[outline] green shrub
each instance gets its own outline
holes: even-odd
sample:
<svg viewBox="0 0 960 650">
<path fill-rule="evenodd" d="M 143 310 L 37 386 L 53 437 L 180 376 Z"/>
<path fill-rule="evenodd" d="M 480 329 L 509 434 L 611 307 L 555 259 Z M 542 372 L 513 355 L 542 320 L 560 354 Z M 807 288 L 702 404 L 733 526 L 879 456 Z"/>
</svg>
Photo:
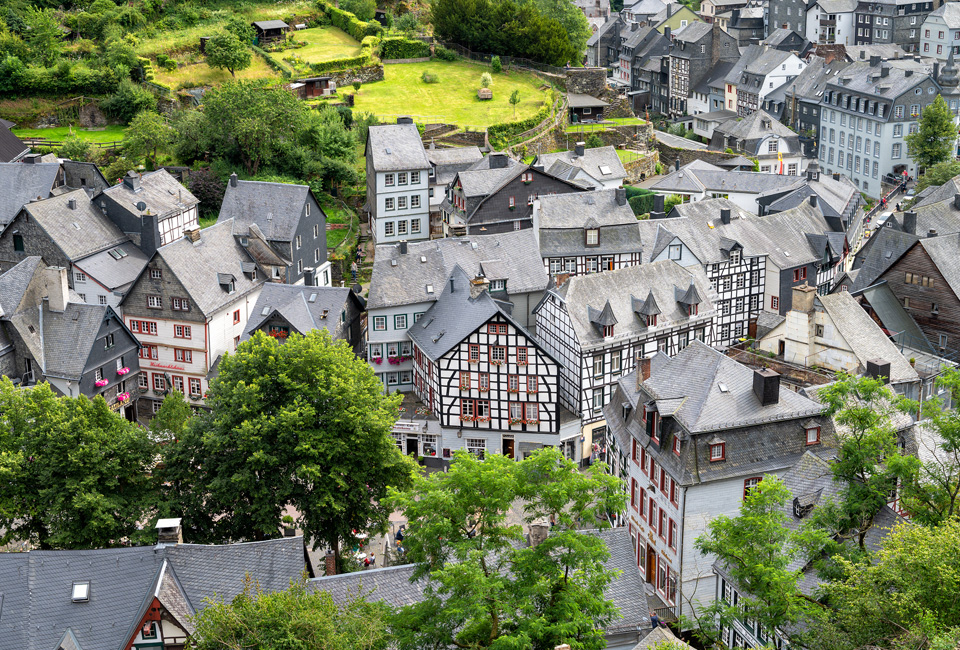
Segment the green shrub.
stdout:
<svg viewBox="0 0 960 650">
<path fill-rule="evenodd" d="M 588 148 L 596 148 L 604 146 L 602 138 L 596 133 L 592 133 L 586 140 L 585 145 Z"/>
<path fill-rule="evenodd" d="M 480 84 L 481 88 L 489 88 L 492 84 L 492 77 L 489 73 L 485 72 L 481 74 Z"/>
<path fill-rule="evenodd" d="M 425 83 L 430 84 L 439 83 L 439 77 L 424 70 L 421 76 L 421 80 Z"/>
<path fill-rule="evenodd" d="M 379 55 L 381 59 L 407 59 L 429 57 L 429 46 L 424 42 L 414 39 L 409 39 L 398 37 L 391 37 L 380 40 Z"/>
<path fill-rule="evenodd" d="M 496 149 L 501 149 L 507 146 L 510 139 L 526 131 L 535 127 L 545 120 L 550 117 L 550 105 L 544 104 L 535 115 L 523 120 L 504 123 L 499 123 L 489 126 L 487 130 L 489 140 L 492 146 Z"/>
<path fill-rule="evenodd" d="M 310 68 L 313 73 L 318 74 L 324 73 L 329 71 L 349 69 L 366 66 L 371 63 L 369 55 L 359 55 L 359 56 L 336 59 L 314 63 L 310 63 Z"/>
<path fill-rule="evenodd" d="M 438 59 L 444 61 L 455 61 L 459 58 L 458 54 L 454 51 L 446 48 L 442 46 L 437 45 L 434 49 L 434 56 Z"/>
<path fill-rule="evenodd" d="M 502 64 L 499 56 L 493 56 L 491 59 L 491 68 L 494 73 L 498 73 L 502 72 Z"/>
<path fill-rule="evenodd" d="M 365 22 L 359 19 L 352 13 L 333 6 L 325 2 L 319 2 L 318 7 L 328 15 L 332 25 L 337 27 L 350 35 L 356 40 L 362 42 L 365 36 L 374 36 L 379 35 L 382 31 L 382 27 L 378 22 L 374 21 Z"/>
<path fill-rule="evenodd" d="M 648 194 L 638 195 L 632 197 L 627 200 L 635 216 L 639 216 L 652 211 L 654 206 L 654 192 L 649 192 Z"/>
</svg>

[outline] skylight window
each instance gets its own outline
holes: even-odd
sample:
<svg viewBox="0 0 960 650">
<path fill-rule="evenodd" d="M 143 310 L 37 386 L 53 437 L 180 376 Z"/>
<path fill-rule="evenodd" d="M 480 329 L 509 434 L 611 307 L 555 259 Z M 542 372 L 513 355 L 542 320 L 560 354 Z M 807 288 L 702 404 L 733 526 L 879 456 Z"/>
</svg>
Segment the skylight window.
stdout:
<svg viewBox="0 0 960 650">
<path fill-rule="evenodd" d="M 421 263 L 425 263 L 427 262 L 427 258 L 425 256 L 421 256 L 420 259 Z"/>
<path fill-rule="evenodd" d="M 726 393 L 730 391 L 727 385 L 721 382 L 717 384 L 719 389 L 722 393 Z"/>
<path fill-rule="evenodd" d="M 318 293 L 311 293 L 308 299 L 309 304 L 310 303 L 314 303 L 316 301 Z"/>
<path fill-rule="evenodd" d="M 262 309 L 261 314 L 262 316 L 266 316 L 270 313 L 270 309 L 269 306 L 267 306 Z"/>
<path fill-rule="evenodd" d="M 434 287 L 432 284 L 428 284 L 427 286 L 426 284 L 426 292 L 429 294 L 433 294 L 434 292 Z"/>
<path fill-rule="evenodd" d="M 72 588 L 72 602 L 89 602 L 90 587 L 90 583 L 85 581 L 86 582 L 74 582 Z"/>
<path fill-rule="evenodd" d="M 612 173 L 610 167 L 605 165 L 599 167 L 599 171 L 604 175 L 608 175 Z"/>
</svg>

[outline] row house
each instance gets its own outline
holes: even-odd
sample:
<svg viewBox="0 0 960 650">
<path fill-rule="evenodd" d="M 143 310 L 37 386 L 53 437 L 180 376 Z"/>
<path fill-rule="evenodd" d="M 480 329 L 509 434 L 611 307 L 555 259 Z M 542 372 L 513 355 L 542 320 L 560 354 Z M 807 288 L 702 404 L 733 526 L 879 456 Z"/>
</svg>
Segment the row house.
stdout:
<svg viewBox="0 0 960 650">
<path fill-rule="evenodd" d="M 142 174 L 130 171 L 117 183 L 94 197 L 94 202 L 124 234 L 128 234 L 148 257 L 158 248 L 182 238 L 186 231 L 199 227 L 198 199 L 164 169 Z"/>
<path fill-rule="evenodd" d="M 696 538 L 705 533 L 708 522 L 718 515 L 737 516 L 744 497 L 767 475 L 782 475 L 807 452 L 827 457 L 837 444 L 831 421 L 823 417 L 821 405 L 780 385 L 780 376 L 769 370 L 751 370 L 701 342 L 695 340 L 674 356 L 660 355 L 638 361 L 638 370 L 620 379 L 615 395 L 603 409 L 607 424 L 630 455 L 628 487 L 629 496 L 628 524 L 641 574 L 675 615 L 692 617 L 714 600 L 716 577 L 711 570 L 715 558 L 701 554 L 695 547 Z"/>
<path fill-rule="evenodd" d="M 485 233 L 502 233 L 531 228 L 533 206 L 536 199 L 543 195 L 585 191 L 592 186 L 586 181 L 570 180 L 552 175 L 538 166 L 519 164 L 512 160 L 504 153 L 491 153 L 483 160 L 489 167 L 459 172 L 448 187 L 446 198 L 441 206 L 446 236 Z M 575 170 L 571 170 L 571 175 L 576 176 Z"/>
<path fill-rule="evenodd" d="M 781 0 L 769 3 L 768 26 L 768 32 L 776 28 L 794 31 L 798 34 L 805 37 L 809 40 L 809 36 L 806 32 L 806 14 L 808 4 L 807 0 Z"/>
<path fill-rule="evenodd" d="M 126 325 L 141 343 L 139 389 L 146 396 L 139 401 L 139 417 L 149 419 L 159 408 L 165 395 L 172 390 L 182 393 L 192 405 L 200 406 L 221 356 L 236 350 L 266 277 L 233 232 L 233 221 L 225 221 L 201 230 L 192 230 L 184 237 L 157 250 L 125 296 L 121 305 Z"/>
<path fill-rule="evenodd" d="M 457 265 L 444 283 L 439 297 L 408 331 L 413 347 L 413 382 L 416 395 L 438 424 L 420 437 L 421 453 L 431 466 L 447 466 L 455 450 L 464 449 L 482 459 L 490 452 L 521 460 L 540 447 L 558 445 L 560 430 L 558 406 L 558 363 L 489 292 L 490 281 L 481 274 L 471 278 L 461 267 Z"/>
<path fill-rule="evenodd" d="M 251 237 L 251 229 L 262 236 L 277 255 L 287 262 L 287 268 L 277 266 L 272 269 L 271 281 L 287 284 L 303 284 L 308 270 L 319 286 L 331 287 L 331 265 L 327 258 L 326 233 L 326 216 L 309 186 L 303 185 L 257 181 L 240 181 L 235 174 L 231 174 L 223 199 L 217 223 L 232 221 L 234 234 L 241 237 Z"/>
<path fill-rule="evenodd" d="M 627 174 L 616 149 L 612 146 L 586 148 L 585 142 L 577 142 L 572 150 L 537 155 L 533 163 L 533 167 L 540 168 L 553 177 L 573 182 L 581 186 L 596 190 L 608 190 L 621 187 Z"/>
<path fill-rule="evenodd" d="M 83 189 L 77 189 L 26 204 L 0 236 L 0 259 L 5 266 L 16 264 L 29 256 L 40 256 L 46 264 L 67 269 L 69 286 L 77 293 L 80 302 L 97 305 L 108 305 L 118 311 L 123 297 L 146 263 L 148 258 L 114 222 L 108 218 Z"/>
<path fill-rule="evenodd" d="M 945 2 L 937 8 L 933 10 L 933 2 L 922 3 L 928 13 L 925 20 L 920 13 L 914 13 L 921 23 L 918 29 L 919 41 L 919 53 L 924 56 L 930 56 L 945 61 L 950 54 L 960 54 L 960 9 L 949 2 Z M 911 20 L 910 29 L 914 25 Z"/>
<path fill-rule="evenodd" d="M 612 68 L 616 66 L 619 56 L 620 40 L 620 32 L 625 28 L 625 21 L 621 13 L 616 13 L 594 31 L 587 42 L 587 57 L 586 66 L 593 67 Z"/>
<path fill-rule="evenodd" d="M 920 113 L 941 93 L 956 112 L 960 91 L 960 78 L 954 65 L 946 65 L 941 73 L 937 64 L 932 75 L 921 62 L 902 61 L 894 65 L 890 62 L 873 59 L 869 62 L 854 62 L 827 83 L 821 102 L 819 143 L 820 167 L 829 174 L 835 171 L 850 177 L 858 188 L 870 197 L 880 197 L 882 180 L 889 176 L 918 175 L 916 164 L 909 158 L 905 136 L 918 130 Z"/>
<path fill-rule="evenodd" d="M 725 97 L 732 110 L 736 110 L 739 117 L 745 117 L 759 110 L 766 96 L 790 81 L 800 74 L 806 65 L 796 54 L 778 49 L 766 44 L 749 45 L 740 59 L 730 70 L 725 78 L 726 84 Z"/>
<path fill-rule="evenodd" d="M 650 91 L 642 87 L 643 76 L 641 69 L 643 65 L 650 57 L 666 55 L 670 50 L 671 34 L 669 26 L 662 33 L 653 26 L 642 26 L 638 23 L 632 23 L 629 28 L 621 31 L 619 48 L 618 69 L 614 71 L 613 83 L 626 88 L 628 92 Z"/>
<path fill-rule="evenodd" d="M 628 25 L 633 23 L 650 24 L 654 17 L 661 12 L 667 7 L 667 3 L 663 0 L 637 0 L 634 2 L 625 2 L 621 14 Z"/>
<path fill-rule="evenodd" d="M 700 16 L 703 21 L 707 23 L 714 23 L 716 16 L 730 12 L 737 9 L 742 9 L 748 5 L 749 0 L 702 0 L 700 7 Z"/>
<path fill-rule="evenodd" d="M 846 232 L 851 243 L 856 240 L 863 228 L 862 196 L 852 181 L 838 173 L 832 175 L 822 174 L 816 161 L 811 161 L 804 174 L 805 180 L 793 186 L 767 192 L 757 198 L 761 214 L 772 214 L 797 207 L 815 195 L 816 205 L 823 214 L 833 232 Z"/>
<path fill-rule="evenodd" d="M 419 321 L 439 296 L 454 267 L 458 265 L 473 278 L 482 273 L 490 283 L 488 292 L 499 300 L 514 304 L 513 317 L 525 327 L 533 326 L 532 312 L 549 283 L 549 278 L 537 252 L 537 239 L 532 229 L 498 235 L 476 235 L 377 247 L 367 303 L 367 359 L 387 391 L 413 391 L 412 343 L 408 335 L 409 328 Z"/>
<path fill-rule="evenodd" d="M 140 375 L 137 341 L 114 310 L 108 306 L 76 302 L 77 295 L 69 290 L 67 268 L 46 266 L 39 256 L 24 259 L 0 277 L 0 300 L 3 306 L 0 324 L 0 371 L 23 387 L 46 381 L 59 394 L 72 397 L 83 395 L 91 399 L 102 395 L 110 408 L 131 420 L 135 419 L 136 389 Z"/>
<path fill-rule="evenodd" d="M 363 209 L 369 215 L 370 231 L 376 244 L 391 243 L 403 240 L 415 241 L 429 238 L 429 173 L 430 165 L 417 127 L 409 117 L 399 117 L 396 124 L 374 126 L 370 128 L 365 149 L 366 171 L 366 191 L 367 201 Z"/>
<path fill-rule="evenodd" d="M 637 219 L 627 201 L 625 188 L 558 195 L 541 197 L 535 202 L 533 215 L 534 227 L 544 265 L 551 277 L 578 275 L 614 270 L 641 264 L 642 245 L 637 227 Z"/>
<path fill-rule="evenodd" d="M 925 28 L 924 24 L 935 8 L 935 2 L 914 2 L 910 0 L 859 0 L 856 10 L 856 44 L 896 44 L 909 53 L 920 52 L 921 33 L 928 29 L 938 37 L 932 48 L 928 47 L 928 52 L 936 53 L 936 44 L 945 44 L 946 36 L 939 36 L 942 27 Z M 960 33 L 955 33 L 955 40 L 960 42 Z M 955 24 L 955 28 L 960 29 L 960 24 Z"/>
<path fill-rule="evenodd" d="M 829 63 L 822 58 L 811 54 L 807 59 L 805 67 L 791 83 L 783 87 L 784 106 L 779 120 L 802 136 L 816 139 L 819 132 L 820 120 L 820 102 L 830 78 L 849 65 L 847 61 L 838 58 Z M 804 150 L 807 155 L 816 155 L 816 150 Z"/>
<path fill-rule="evenodd" d="M 674 46 L 669 55 L 669 94 L 670 98 L 669 115 L 680 116 L 688 113 L 687 102 L 692 90 L 704 80 L 718 61 L 737 61 L 740 57 L 736 39 L 723 31 L 716 23 L 712 25 L 698 22 L 690 25 L 674 36 Z"/>
<path fill-rule="evenodd" d="M 799 136 L 765 111 L 752 109 L 752 103 L 749 111 L 744 107 L 744 117 L 730 120 L 719 125 L 714 129 L 710 145 L 710 149 L 724 152 L 728 148 L 758 160 L 759 172 L 796 177 L 803 174 L 809 161 L 800 143 Z M 752 93 L 738 92 L 738 102 L 743 98 L 755 97 Z"/>
<path fill-rule="evenodd" d="M 430 238 L 442 237 L 444 229 L 441 211 L 441 207 L 446 197 L 447 187 L 453 180 L 458 172 L 466 171 L 484 159 L 483 155 L 477 146 L 443 148 L 437 149 L 432 142 L 430 146 L 426 151 L 430 166 L 428 173 L 429 183 L 428 193 L 430 209 Z"/>
<path fill-rule="evenodd" d="M 812 43 L 832 45 L 834 44 L 851 45 L 855 44 L 855 25 L 858 0 L 818 0 L 808 7 L 806 14 L 806 36 Z"/>
<path fill-rule="evenodd" d="M 559 399 L 562 406 L 579 416 L 580 426 L 571 440 L 561 440 L 569 457 L 578 452 L 586 458 L 593 444 L 602 443 L 605 436 L 603 407 L 611 400 L 619 378 L 633 370 L 636 359 L 657 353 L 676 354 L 694 339 L 712 344 L 717 295 L 700 266 L 683 267 L 670 259 L 595 275 L 573 277 L 560 286 L 547 292 L 536 310 L 538 340 L 560 363 Z M 577 436 L 584 442 L 577 450 Z"/>
<path fill-rule="evenodd" d="M 758 200 L 768 193 L 797 187 L 802 177 L 728 169 L 697 159 L 664 177 L 650 187 L 654 192 L 664 195 L 677 195 L 683 198 L 683 205 L 718 198 L 729 200 L 742 210 L 752 214 L 758 214 L 763 211 Z"/>
<path fill-rule="evenodd" d="M 359 357 L 365 353 L 365 323 L 363 316 L 366 302 L 352 288 L 265 283 L 252 310 L 241 340 L 248 340 L 257 330 L 282 342 L 292 335 L 306 336 L 310 331 L 318 329 L 326 330 L 334 342 L 344 340 Z"/>
<path fill-rule="evenodd" d="M 761 41 L 764 37 L 765 30 L 764 19 L 766 11 L 764 4 L 755 0 L 751 0 L 748 6 L 727 11 L 716 15 L 715 22 L 725 31 L 733 36 L 737 41 L 739 47 L 745 47 L 751 44 Z"/>
</svg>

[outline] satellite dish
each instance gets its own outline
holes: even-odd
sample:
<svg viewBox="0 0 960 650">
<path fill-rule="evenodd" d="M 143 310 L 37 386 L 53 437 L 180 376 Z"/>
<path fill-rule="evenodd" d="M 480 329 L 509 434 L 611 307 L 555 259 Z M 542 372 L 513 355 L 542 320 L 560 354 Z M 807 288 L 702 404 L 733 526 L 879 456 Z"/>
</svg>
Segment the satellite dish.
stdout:
<svg viewBox="0 0 960 650">
<path fill-rule="evenodd" d="M 145 202 L 140 201 L 136 204 L 136 208 L 141 212 L 145 210 L 147 206 L 146 206 Z"/>
</svg>

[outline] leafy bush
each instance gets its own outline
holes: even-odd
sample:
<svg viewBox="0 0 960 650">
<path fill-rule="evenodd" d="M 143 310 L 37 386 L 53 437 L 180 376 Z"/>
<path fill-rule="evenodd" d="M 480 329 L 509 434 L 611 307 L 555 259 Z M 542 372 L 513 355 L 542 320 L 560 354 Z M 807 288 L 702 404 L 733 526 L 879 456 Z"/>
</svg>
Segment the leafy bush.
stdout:
<svg viewBox="0 0 960 650">
<path fill-rule="evenodd" d="M 82 162 L 88 161 L 91 147 L 90 143 L 75 135 L 71 135 L 65 139 L 62 146 L 58 152 L 59 157 Z"/>
<path fill-rule="evenodd" d="M 396 29 L 405 32 L 418 32 L 422 30 L 422 26 L 416 15 L 411 12 L 407 12 L 396 19 L 395 24 Z"/>
<path fill-rule="evenodd" d="M 108 97 L 101 105 L 102 109 L 109 115 L 127 124 L 139 113 L 145 110 L 156 110 L 157 101 L 153 94 L 141 87 L 136 85 L 129 81 L 123 81 L 116 92 Z"/>
<path fill-rule="evenodd" d="M 642 214 L 649 213 L 653 210 L 654 204 L 654 192 L 648 190 L 644 190 L 644 193 L 633 196 L 628 199 L 628 203 L 636 216 L 640 216 Z"/>
<path fill-rule="evenodd" d="M 405 59 L 426 57 L 429 56 L 429 46 L 424 42 L 414 39 L 410 39 L 395 37 L 383 38 L 380 42 L 380 46 L 379 55 L 381 59 Z"/>
<path fill-rule="evenodd" d="M 493 56 L 491 59 L 491 68 L 494 73 L 498 73 L 502 72 L 502 64 L 499 56 Z"/>
<path fill-rule="evenodd" d="M 425 83 L 430 84 L 439 83 L 439 77 L 424 70 L 421 76 L 421 80 Z"/>
<path fill-rule="evenodd" d="M 350 35 L 356 40 L 362 42 L 365 36 L 378 36 L 382 31 L 382 27 L 378 22 L 374 21 L 365 22 L 359 19 L 355 14 L 333 6 L 325 2 L 321 2 L 319 6 L 330 18 L 331 24 L 339 28 Z"/>
<path fill-rule="evenodd" d="M 481 76 L 480 84 L 481 88 L 489 88 L 492 84 L 492 77 L 490 73 L 484 72 Z"/>
<path fill-rule="evenodd" d="M 596 148 L 604 146 L 603 140 L 601 138 L 597 133 L 593 133 L 586 139 L 585 146 L 588 148 Z"/>
<path fill-rule="evenodd" d="M 434 56 L 438 59 L 444 61 L 455 61 L 459 58 L 458 54 L 454 51 L 446 48 L 442 46 L 437 45 L 434 49 Z"/>
<path fill-rule="evenodd" d="M 507 145 L 510 139 L 524 132 L 537 126 L 546 119 L 550 117 L 551 108 L 548 104 L 544 104 L 535 115 L 523 120 L 504 123 L 499 123 L 489 126 L 487 130 L 489 140 L 492 146 L 497 149 L 502 149 Z"/>
<path fill-rule="evenodd" d="M 310 64 L 310 68 L 313 73 L 318 74 L 330 71 L 350 69 L 369 65 L 371 62 L 369 55 L 359 55 L 359 56 L 335 59 Z"/>
<path fill-rule="evenodd" d="M 340 0 L 339 5 L 342 10 L 352 13 L 361 21 L 370 21 L 375 17 L 376 11 L 376 4 L 375 0 Z"/>
<path fill-rule="evenodd" d="M 222 179 L 208 169 L 199 169 L 190 172 L 188 183 L 188 189 L 199 201 L 200 217 L 216 217 L 219 213 L 226 186 Z"/>
</svg>

